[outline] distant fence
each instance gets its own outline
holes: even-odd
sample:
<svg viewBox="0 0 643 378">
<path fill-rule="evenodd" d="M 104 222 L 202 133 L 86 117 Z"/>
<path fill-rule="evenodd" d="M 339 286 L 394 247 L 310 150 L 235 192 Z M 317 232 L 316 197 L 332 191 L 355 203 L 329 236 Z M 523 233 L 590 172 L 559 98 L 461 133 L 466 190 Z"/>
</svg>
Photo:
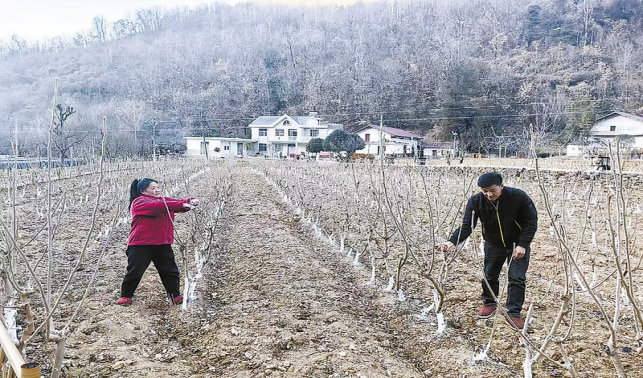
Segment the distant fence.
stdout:
<svg viewBox="0 0 643 378">
<path fill-rule="evenodd" d="M 19 169 L 32 168 L 46 168 L 48 165 L 48 161 L 45 159 L 36 159 L 20 158 L 15 161 L 11 157 L 7 158 L 0 158 L 0 169 L 9 169 L 15 166 Z M 86 161 L 81 159 L 66 159 L 64 163 L 61 163 L 60 160 L 51 160 L 51 164 L 53 168 L 64 166 L 66 167 L 73 166 L 81 165 L 86 163 Z"/>
<path fill-rule="evenodd" d="M 534 159 L 517 159 L 507 158 L 503 159 L 495 158 L 463 158 L 462 164 L 459 159 L 449 161 L 441 159 L 427 159 L 425 164 L 430 165 L 447 166 L 445 165 L 458 166 L 500 167 L 507 168 L 524 168 L 535 169 Z M 596 165 L 592 164 L 592 161 L 588 159 L 568 159 L 546 158 L 542 158 L 538 160 L 539 168 L 546 169 L 556 169 L 565 170 L 586 171 L 596 169 Z M 622 171 L 629 172 L 643 172 L 643 160 L 624 160 L 622 163 Z"/>
<path fill-rule="evenodd" d="M 24 359 L 18 350 L 3 324 L 0 321 L 0 343 L 1 347 L 0 354 L 0 373 L 2 378 L 40 378 L 41 374 L 41 370 L 38 364 L 34 363 L 25 363 Z"/>
</svg>

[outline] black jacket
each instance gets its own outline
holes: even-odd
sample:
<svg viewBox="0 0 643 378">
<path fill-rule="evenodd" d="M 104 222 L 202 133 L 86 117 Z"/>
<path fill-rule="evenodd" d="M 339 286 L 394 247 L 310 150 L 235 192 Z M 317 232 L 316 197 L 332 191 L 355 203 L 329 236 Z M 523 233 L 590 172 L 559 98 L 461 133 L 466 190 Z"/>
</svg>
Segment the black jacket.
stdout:
<svg viewBox="0 0 643 378">
<path fill-rule="evenodd" d="M 464 241 L 471 234 L 479 218 L 482 224 L 482 231 L 485 242 L 492 246 L 511 248 L 515 245 L 528 248 L 534 237 L 537 227 L 537 213 L 534 203 L 525 192 L 516 188 L 504 187 L 501 194 L 496 203 L 489 201 L 482 192 L 474 195 L 468 201 L 463 219 L 462 226 L 451 235 L 450 241 L 456 245 Z"/>
</svg>

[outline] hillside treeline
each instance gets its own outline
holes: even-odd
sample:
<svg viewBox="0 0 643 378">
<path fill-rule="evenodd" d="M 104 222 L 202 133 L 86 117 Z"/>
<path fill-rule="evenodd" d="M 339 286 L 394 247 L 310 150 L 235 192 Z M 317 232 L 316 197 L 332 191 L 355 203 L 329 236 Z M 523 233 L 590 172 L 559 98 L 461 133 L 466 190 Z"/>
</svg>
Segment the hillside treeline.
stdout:
<svg viewBox="0 0 643 378">
<path fill-rule="evenodd" d="M 525 152 L 530 124 L 539 138 L 539 146 L 555 151 L 572 142 L 581 142 L 594 118 L 614 110 L 641 113 L 643 3 L 638 0 L 414 0 L 335 6 L 301 7 L 211 4 L 197 9 L 141 10 L 130 18 L 109 23 L 98 15 L 89 29 L 68 40 L 58 38 L 31 44 L 16 36 L 0 43 L 0 153 L 10 153 L 14 129 L 18 129 L 21 155 L 42 154 L 46 145 L 55 80 L 59 87 L 58 102 L 75 110 L 66 120 L 65 131 L 53 137 L 70 139 L 64 145 L 87 154 L 96 144 L 104 115 L 110 127 L 109 150 L 112 156 L 149 152 L 153 128 L 160 140 L 179 141 L 183 135 L 244 136 L 246 126 L 257 116 L 284 114 L 303 115 L 316 110 L 324 120 L 344 124 L 350 131 L 382 120 L 389 126 L 415 131 L 432 140 L 460 139 L 459 146 L 471 152 Z"/>
</svg>

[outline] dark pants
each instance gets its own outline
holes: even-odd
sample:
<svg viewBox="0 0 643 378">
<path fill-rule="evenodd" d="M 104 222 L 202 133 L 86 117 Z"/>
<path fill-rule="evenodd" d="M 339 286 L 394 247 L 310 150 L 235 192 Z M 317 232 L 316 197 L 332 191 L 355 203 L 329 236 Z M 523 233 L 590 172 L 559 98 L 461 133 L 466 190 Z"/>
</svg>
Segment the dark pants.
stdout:
<svg viewBox="0 0 643 378">
<path fill-rule="evenodd" d="M 511 265 L 509 266 L 508 281 L 507 299 L 506 303 L 507 311 L 510 316 L 519 316 L 524 302 L 526 286 L 526 273 L 529 264 L 530 250 L 528 247 L 523 258 L 511 260 Z M 510 259 L 513 252 L 513 248 L 508 248 L 491 246 L 485 243 L 484 252 L 485 250 L 484 267 L 485 276 L 495 296 L 498 297 L 499 289 L 499 277 L 503 264 Z M 483 291 L 483 300 L 485 305 L 495 306 L 496 304 L 487 285 L 483 279 L 482 283 Z"/>
<path fill-rule="evenodd" d="M 179 287 L 180 273 L 175 261 L 174 253 L 170 245 L 136 245 L 128 246 L 126 253 L 128 258 L 127 272 L 122 284 L 121 293 L 122 297 L 132 297 L 150 263 L 153 262 L 156 268 L 168 295 L 173 298 L 180 295 Z"/>
</svg>

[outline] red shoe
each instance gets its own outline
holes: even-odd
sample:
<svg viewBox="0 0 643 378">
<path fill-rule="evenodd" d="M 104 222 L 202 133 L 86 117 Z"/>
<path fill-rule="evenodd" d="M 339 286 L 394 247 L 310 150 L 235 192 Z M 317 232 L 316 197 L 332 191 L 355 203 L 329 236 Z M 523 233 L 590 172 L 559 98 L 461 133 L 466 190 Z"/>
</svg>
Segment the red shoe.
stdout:
<svg viewBox="0 0 643 378">
<path fill-rule="evenodd" d="M 492 317 L 495 313 L 496 309 L 496 306 L 493 306 L 483 305 L 479 312 L 478 318 L 481 319 L 488 319 Z"/>
<path fill-rule="evenodd" d="M 524 321 L 518 316 L 519 317 L 514 316 L 510 316 L 511 323 L 510 321 L 507 321 L 508 325 L 509 325 L 513 328 L 515 328 L 519 330 L 523 330 L 524 326 Z"/>
<path fill-rule="evenodd" d="M 132 298 L 126 297 L 120 297 L 117 303 L 120 305 L 127 306 L 132 304 Z"/>
<path fill-rule="evenodd" d="M 171 299 L 173 304 L 176 305 L 182 304 L 183 300 L 183 297 L 179 295 Z"/>
</svg>

